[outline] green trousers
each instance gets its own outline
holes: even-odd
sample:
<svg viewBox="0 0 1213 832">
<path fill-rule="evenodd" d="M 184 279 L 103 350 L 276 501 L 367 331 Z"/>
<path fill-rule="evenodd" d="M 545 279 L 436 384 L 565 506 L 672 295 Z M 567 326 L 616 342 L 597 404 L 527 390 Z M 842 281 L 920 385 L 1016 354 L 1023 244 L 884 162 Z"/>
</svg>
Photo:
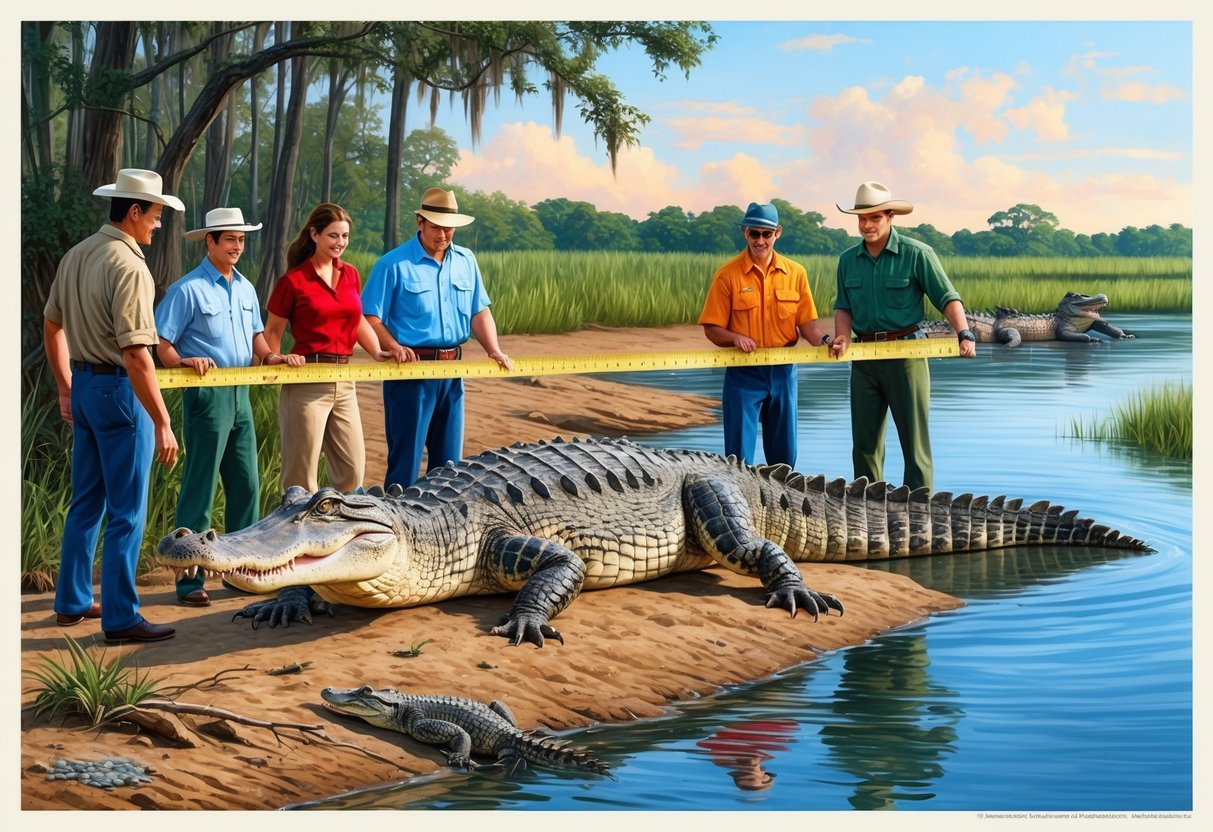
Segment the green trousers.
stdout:
<svg viewBox="0 0 1213 832">
<path fill-rule="evenodd" d="M 184 447 L 184 467 L 176 514 L 176 523 L 197 532 L 211 528 L 216 485 L 221 479 L 225 497 L 225 531 L 230 532 L 244 528 L 258 521 L 260 495 L 256 435 L 247 386 L 187 388 L 183 389 L 183 413 L 182 440 Z M 178 598 L 203 587 L 204 580 L 201 575 L 194 578 L 183 577 L 176 585 Z"/>
<path fill-rule="evenodd" d="M 926 358 L 852 361 L 850 385 L 851 422 L 853 443 L 853 461 L 856 477 L 864 476 L 873 481 L 884 479 L 883 470 L 887 417 L 891 412 L 897 431 L 905 462 L 903 483 L 911 488 L 933 487 L 933 467 L 929 433 L 930 374 Z"/>
</svg>

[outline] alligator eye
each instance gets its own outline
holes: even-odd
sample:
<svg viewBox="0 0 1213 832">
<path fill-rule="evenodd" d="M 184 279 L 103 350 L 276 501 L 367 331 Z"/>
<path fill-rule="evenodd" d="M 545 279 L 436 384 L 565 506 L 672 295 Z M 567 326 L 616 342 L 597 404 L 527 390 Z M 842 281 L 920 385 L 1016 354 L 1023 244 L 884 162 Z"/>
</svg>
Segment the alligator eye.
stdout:
<svg viewBox="0 0 1213 832">
<path fill-rule="evenodd" d="M 327 498 L 320 501 L 314 508 L 314 513 L 325 514 L 329 514 L 333 512 L 334 508 L 334 500 Z"/>
</svg>

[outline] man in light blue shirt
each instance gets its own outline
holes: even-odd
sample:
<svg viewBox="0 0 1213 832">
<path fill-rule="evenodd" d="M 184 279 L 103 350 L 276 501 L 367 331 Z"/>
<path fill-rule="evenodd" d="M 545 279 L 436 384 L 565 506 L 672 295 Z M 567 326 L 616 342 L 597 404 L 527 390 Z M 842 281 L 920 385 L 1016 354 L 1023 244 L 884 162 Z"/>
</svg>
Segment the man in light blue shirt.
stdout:
<svg viewBox="0 0 1213 832">
<path fill-rule="evenodd" d="M 206 256 L 196 268 L 170 286 L 154 313 L 158 336 L 157 354 L 165 368 L 192 367 L 200 377 L 214 367 L 236 367 L 259 363 L 284 363 L 284 357 L 273 355 L 262 333 L 264 328 L 255 287 L 235 268 L 245 246 L 245 232 L 259 230 L 261 225 L 247 225 L 239 208 L 217 208 L 207 213 L 205 227 L 185 233 L 188 240 L 205 240 Z M 183 416 L 184 470 L 176 513 L 176 524 L 198 532 L 210 528 L 217 481 L 222 480 L 225 497 L 225 531 L 232 533 L 259 520 L 259 480 L 256 436 L 247 385 L 186 387 L 182 390 Z M 177 576 L 176 590 L 179 603 L 190 606 L 209 605 L 202 574 Z"/>
<path fill-rule="evenodd" d="M 421 207 L 416 211 L 417 235 L 379 259 L 372 269 L 362 294 L 363 311 L 385 350 L 403 346 L 407 360 L 460 360 L 463 343 L 472 335 L 503 370 L 513 369 L 511 360 L 499 347 L 496 328 L 475 256 L 469 249 L 452 244 L 455 229 L 472 223 L 475 217 L 459 214 L 455 193 L 432 187 L 423 195 Z M 463 382 L 461 378 L 436 379 L 389 381 L 383 383 L 384 414 L 388 456 L 385 484 L 411 485 L 419 475 L 423 452 L 427 455 L 427 471 L 463 457 Z"/>
</svg>

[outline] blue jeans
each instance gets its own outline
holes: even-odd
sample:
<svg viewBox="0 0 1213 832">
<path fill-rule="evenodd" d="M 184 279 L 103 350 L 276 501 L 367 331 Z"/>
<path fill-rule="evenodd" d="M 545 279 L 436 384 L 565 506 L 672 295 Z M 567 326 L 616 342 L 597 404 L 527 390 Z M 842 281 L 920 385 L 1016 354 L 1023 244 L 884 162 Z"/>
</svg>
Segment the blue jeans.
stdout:
<svg viewBox="0 0 1213 832">
<path fill-rule="evenodd" d="M 722 393 L 722 410 L 725 454 L 735 456 L 753 465 L 759 425 L 762 429 L 764 454 L 768 464 L 785 463 L 794 467 L 797 453 L 797 364 L 751 367 L 726 367 Z"/>
<path fill-rule="evenodd" d="M 459 461 L 463 453 L 464 419 L 463 403 L 464 387 L 462 378 L 389 381 L 383 382 L 384 419 L 388 458 L 384 485 L 398 484 L 406 488 L 418 479 L 423 450 L 428 454 L 427 471 L 440 467 L 449 461 Z"/>
<path fill-rule="evenodd" d="M 56 585 L 55 612 L 66 615 L 80 615 L 93 604 L 93 569 L 101 521 L 106 518 L 101 569 L 102 630 L 112 632 L 134 627 L 142 621 L 134 578 L 145 527 L 150 469 L 154 447 L 153 425 L 125 375 L 105 375 L 73 370 L 71 402 L 73 422 L 72 497 L 63 532 L 60 569 Z"/>
</svg>

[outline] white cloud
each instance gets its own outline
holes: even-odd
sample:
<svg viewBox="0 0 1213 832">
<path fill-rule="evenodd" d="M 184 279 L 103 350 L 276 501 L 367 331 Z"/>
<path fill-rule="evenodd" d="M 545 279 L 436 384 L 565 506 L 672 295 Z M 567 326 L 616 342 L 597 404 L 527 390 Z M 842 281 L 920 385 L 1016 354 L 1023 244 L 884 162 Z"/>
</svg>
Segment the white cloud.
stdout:
<svg viewBox="0 0 1213 832">
<path fill-rule="evenodd" d="M 1065 118 L 1067 102 L 1074 100 L 1077 96 L 1072 92 L 1055 90 L 1051 87 L 1047 87 L 1044 94 L 1033 99 L 1024 107 L 1007 110 L 1005 115 L 1018 129 L 1028 129 L 1034 131 L 1040 140 L 1061 142 L 1069 139 L 1069 128 Z"/>
</svg>

